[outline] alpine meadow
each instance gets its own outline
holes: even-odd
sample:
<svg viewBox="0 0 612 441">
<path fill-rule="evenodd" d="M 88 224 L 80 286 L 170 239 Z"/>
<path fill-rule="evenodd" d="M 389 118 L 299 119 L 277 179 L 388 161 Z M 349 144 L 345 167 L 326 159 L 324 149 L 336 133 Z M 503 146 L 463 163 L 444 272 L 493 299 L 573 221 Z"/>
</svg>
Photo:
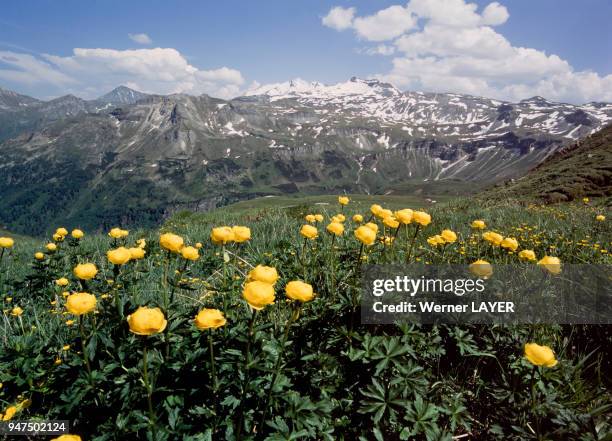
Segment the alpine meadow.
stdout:
<svg viewBox="0 0 612 441">
<path fill-rule="evenodd" d="M 411 0 L 404 4 L 357 0 L 340 7 L 328 2 L 282 2 L 213 4 L 185 1 L 182 6 L 112 1 L 98 4 L 30 2 L 0 8 L 0 440 L 113 441 L 259 441 L 322 440 L 327 441 L 612 440 L 612 226 L 612 74 L 595 57 L 610 54 L 592 32 L 611 11 L 606 2 L 508 5 L 477 0 Z M 393 314 L 422 297 L 416 286 L 396 304 L 379 308 L 394 318 L 372 320 L 371 295 L 382 305 L 387 295 L 403 294 L 394 279 L 380 276 L 373 291 L 368 284 L 372 271 L 417 277 L 417 268 L 448 281 L 453 304 L 430 302 L 414 315 Z M 464 283 L 493 292 L 484 303 L 472 302 Z M 277 80 L 298 70 L 330 81 Z M 573 41 L 563 38 L 570 23 L 582 31 Z M 575 268 L 588 268 L 592 277 L 578 281 Z M 450 279 L 442 274 L 451 267 L 465 276 Z M 548 20 L 537 31 L 527 16 Z M 555 320 L 563 306 L 573 319 Z M 517 304 L 514 290 L 530 293 Z M 480 314 L 498 320 L 472 320 Z"/>
</svg>

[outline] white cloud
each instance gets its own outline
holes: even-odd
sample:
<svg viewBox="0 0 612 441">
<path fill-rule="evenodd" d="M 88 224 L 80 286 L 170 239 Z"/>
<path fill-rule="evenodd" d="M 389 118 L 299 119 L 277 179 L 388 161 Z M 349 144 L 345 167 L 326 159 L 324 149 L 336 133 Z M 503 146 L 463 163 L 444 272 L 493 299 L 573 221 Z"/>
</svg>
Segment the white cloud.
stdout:
<svg viewBox="0 0 612 441">
<path fill-rule="evenodd" d="M 515 101 L 536 95 L 559 101 L 582 102 L 597 100 L 612 101 L 612 75 L 602 76 L 590 71 L 575 71 L 571 65 L 560 57 L 537 49 L 514 46 L 493 28 L 506 22 L 510 16 L 507 8 L 498 2 L 489 3 L 480 13 L 477 5 L 466 0 L 410 0 L 405 6 L 397 5 L 384 9 L 370 16 L 360 17 L 354 13 L 351 27 L 360 39 L 389 42 L 360 50 L 361 53 L 393 56 L 391 71 L 375 76 L 404 89 L 474 94 Z"/>
<path fill-rule="evenodd" d="M 162 48 L 127 50 L 122 50 L 95 48 L 74 48 L 72 56 L 61 56 L 49 54 L 42 55 L 41 59 L 25 54 L 9 52 L 0 52 L 0 60 L 10 65 L 13 69 L 0 69 L 0 77 L 16 83 L 27 84 L 49 84 L 57 87 L 59 93 L 73 93 L 90 99 L 121 84 L 129 84 L 134 88 L 141 91 L 163 94 L 173 93 L 208 94 L 219 97 L 230 98 L 240 94 L 244 79 L 238 70 L 227 67 L 208 70 L 203 70 L 191 65 L 181 53 L 171 48 Z"/>
<path fill-rule="evenodd" d="M 338 6 L 331 9 L 326 16 L 322 18 L 322 23 L 326 26 L 336 30 L 341 31 L 350 28 L 352 25 L 353 19 L 355 12 L 355 8 L 344 8 Z"/>
<path fill-rule="evenodd" d="M 145 33 L 141 33 L 133 34 L 129 33 L 128 36 L 131 40 L 139 44 L 145 45 L 149 45 L 153 43 L 152 39 Z"/>
</svg>

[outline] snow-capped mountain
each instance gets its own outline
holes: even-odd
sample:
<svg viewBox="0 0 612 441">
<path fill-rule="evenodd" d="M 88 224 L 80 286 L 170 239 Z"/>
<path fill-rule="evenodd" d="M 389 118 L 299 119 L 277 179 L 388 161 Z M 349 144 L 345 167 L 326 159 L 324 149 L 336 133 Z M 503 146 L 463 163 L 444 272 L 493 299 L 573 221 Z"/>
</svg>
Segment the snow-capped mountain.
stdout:
<svg viewBox="0 0 612 441">
<path fill-rule="evenodd" d="M 590 134 L 612 122 L 612 104 L 592 103 L 579 106 L 553 102 L 537 97 L 515 103 L 465 95 L 405 92 L 380 81 L 356 79 L 333 85 L 295 81 L 260 87 L 232 100 L 180 94 L 165 96 L 147 95 L 121 87 L 95 101 L 86 101 L 69 95 L 48 102 L 36 101 L 24 106 L 16 102 L 0 109 L 0 168 L 0 221 L 38 228 L 49 220 L 47 213 L 32 213 L 31 207 L 43 204 L 62 220 L 82 219 L 115 222 L 127 213 L 156 220 L 167 211 L 182 207 L 203 209 L 245 198 L 276 193 L 375 192 L 407 191 L 418 186 L 439 184 L 459 188 L 462 181 L 469 186 L 520 176 L 563 145 Z M 53 192 L 63 196 L 47 198 Z"/>
</svg>

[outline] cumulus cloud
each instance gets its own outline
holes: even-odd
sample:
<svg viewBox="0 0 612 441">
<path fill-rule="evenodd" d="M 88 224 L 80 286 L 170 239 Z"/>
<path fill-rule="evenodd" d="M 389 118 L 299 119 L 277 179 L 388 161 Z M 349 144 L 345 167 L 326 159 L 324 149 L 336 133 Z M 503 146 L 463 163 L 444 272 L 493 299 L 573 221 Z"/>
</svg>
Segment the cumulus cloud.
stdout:
<svg viewBox="0 0 612 441">
<path fill-rule="evenodd" d="M 0 52 L 0 60 L 10 68 L 5 69 L 0 66 L 0 77 L 12 82 L 24 84 L 46 84 L 57 86 L 59 93 L 73 93 L 90 99 L 121 84 L 128 84 L 135 89 L 145 92 L 164 94 L 174 93 L 207 94 L 220 97 L 229 98 L 240 94 L 244 80 L 240 71 L 227 67 L 208 70 L 203 70 L 191 65 L 179 51 L 171 48 L 160 48 L 129 50 L 121 50 L 97 48 L 75 48 L 70 56 L 47 54 L 36 57 L 31 55 L 11 52 Z"/>
<path fill-rule="evenodd" d="M 131 40 L 139 44 L 146 45 L 152 44 L 153 42 L 151 38 L 145 33 L 141 33 L 133 34 L 129 33 L 128 36 Z"/>
<path fill-rule="evenodd" d="M 477 4 L 462 0 L 410 0 L 407 4 L 388 7 L 372 15 L 360 17 L 353 11 L 351 24 L 342 29 L 352 29 L 360 40 L 383 42 L 375 46 L 358 50 L 361 53 L 392 56 L 392 67 L 389 72 L 373 75 L 404 89 L 474 94 L 515 101 L 536 95 L 559 101 L 582 102 L 597 100 L 612 101 L 612 75 L 602 76 L 590 71 L 575 71 L 567 61 L 554 54 L 548 54 L 541 50 L 515 46 L 493 27 L 506 23 L 510 16 L 508 9 L 497 1 L 490 3 L 480 12 Z"/>
<path fill-rule="evenodd" d="M 326 26 L 336 30 L 341 31 L 350 28 L 352 25 L 353 19 L 355 12 L 355 8 L 345 8 L 338 6 L 331 9 L 326 16 L 322 18 L 322 23 Z"/>
</svg>

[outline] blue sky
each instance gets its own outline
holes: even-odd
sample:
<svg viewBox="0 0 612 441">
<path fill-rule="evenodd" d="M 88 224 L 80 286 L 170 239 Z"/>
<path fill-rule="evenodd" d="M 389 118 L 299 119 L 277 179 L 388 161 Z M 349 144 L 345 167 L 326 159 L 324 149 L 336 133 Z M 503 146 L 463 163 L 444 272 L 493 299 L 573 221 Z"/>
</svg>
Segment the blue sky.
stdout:
<svg viewBox="0 0 612 441">
<path fill-rule="evenodd" d="M 329 83 L 344 81 L 354 75 L 361 77 L 378 77 L 404 89 L 473 93 L 509 99 L 518 99 L 537 94 L 560 100 L 573 101 L 608 100 L 612 82 L 612 32 L 608 23 L 612 15 L 612 2 L 608 0 L 500 0 L 492 10 L 496 18 L 476 22 L 469 17 L 472 12 L 482 15 L 490 1 L 446 0 L 376 1 L 319 1 L 313 0 L 255 1 L 105 1 L 48 0 L 3 3 L 0 15 L 0 86 L 42 98 L 71 93 L 90 98 L 102 93 L 117 81 L 151 92 L 207 93 L 227 97 L 241 93 L 254 85 L 285 81 L 297 77 Z M 348 21 L 344 23 L 324 19 L 335 6 Z M 75 57 L 74 48 L 112 50 L 113 52 L 85 52 Z M 449 25 L 449 21 L 465 12 L 465 19 Z M 440 39 L 425 50 L 420 42 L 433 40 Z M 132 40 L 129 35 L 146 34 L 150 41 L 143 37 Z M 397 25 L 398 31 L 385 36 L 385 31 Z M 507 52 L 503 62 L 495 53 Z M 451 48 L 462 37 L 466 43 Z M 153 52 L 155 47 L 175 50 Z M 406 21 L 399 22 L 405 10 Z M 498 45 L 487 46 L 493 39 Z"/>
</svg>

